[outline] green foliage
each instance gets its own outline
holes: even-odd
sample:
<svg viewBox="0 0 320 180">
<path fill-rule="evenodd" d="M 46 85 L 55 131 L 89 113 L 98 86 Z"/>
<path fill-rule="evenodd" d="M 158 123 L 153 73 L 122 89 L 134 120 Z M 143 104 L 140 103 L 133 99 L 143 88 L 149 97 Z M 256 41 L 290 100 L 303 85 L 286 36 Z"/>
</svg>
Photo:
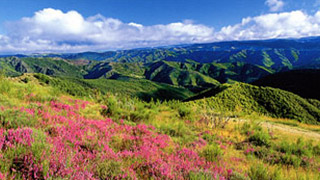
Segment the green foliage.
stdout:
<svg viewBox="0 0 320 180">
<path fill-rule="evenodd" d="M 220 111 L 228 111 L 249 114 L 256 113 L 265 115 L 277 118 L 286 118 L 298 120 L 298 121 L 313 124 L 318 124 L 320 121 L 320 109 L 319 109 L 311 104 L 306 100 L 292 93 L 278 89 L 271 88 L 265 87 L 259 87 L 246 84 L 242 83 L 238 83 L 228 88 L 212 97 L 201 100 L 195 101 L 203 107 L 207 106 Z"/>
<path fill-rule="evenodd" d="M 299 138 L 296 143 L 288 143 L 288 141 L 282 141 L 278 147 L 277 146 L 277 150 L 283 153 L 293 154 L 301 157 L 302 156 L 308 157 L 312 157 L 313 153 L 314 155 L 318 155 L 318 153 L 316 150 L 314 153 L 314 146 L 312 145 L 312 141 L 306 142 L 301 138 Z M 317 147 L 316 145 L 315 147 Z"/>
<path fill-rule="evenodd" d="M 259 164 L 261 163 L 258 164 L 251 167 L 248 173 L 249 178 L 252 180 L 280 180 L 282 179 L 281 174 L 279 170 L 271 171 L 263 164 Z"/>
<path fill-rule="evenodd" d="M 63 78 L 55 78 L 47 76 L 43 74 L 34 74 L 34 77 L 40 80 L 38 81 L 51 86 L 54 87 L 57 92 L 61 92 L 69 94 L 75 96 L 82 96 L 80 97 L 88 96 L 93 93 L 88 87 L 84 87 L 76 83 L 66 80 Z"/>
<path fill-rule="evenodd" d="M 96 170 L 96 174 L 99 176 L 96 178 L 103 179 L 114 179 L 119 178 L 120 174 L 121 175 L 125 173 L 121 170 L 121 163 L 113 160 L 106 160 L 98 164 Z"/>
<path fill-rule="evenodd" d="M 168 135 L 172 137 L 173 137 L 174 141 L 182 145 L 186 145 L 187 144 L 195 141 L 197 137 L 194 131 L 182 121 L 177 121 L 171 124 L 165 123 L 155 124 L 156 128 L 160 130 L 160 132 Z"/>
<path fill-rule="evenodd" d="M 207 161 L 212 162 L 216 162 L 220 156 L 221 157 L 223 154 L 223 152 L 219 146 L 220 145 L 215 144 L 211 144 L 204 147 L 204 148 L 201 153 L 201 156 L 205 158 Z"/>
<path fill-rule="evenodd" d="M 101 110 L 101 114 L 106 117 L 111 117 L 116 116 L 120 114 L 120 111 L 117 104 L 118 103 L 116 97 L 112 95 L 107 95 L 106 98 L 103 99 L 103 103 L 106 107 Z"/>
<path fill-rule="evenodd" d="M 271 58 L 269 54 L 268 53 L 264 51 L 263 54 L 263 63 L 265 67 L 270 67 L 274 65 L 274 63 Z"/>
<path fill-rule="evenodd" d="M 189 175 L 188 179 L 193 180 L 219 180 L 219 177 L 217 177 L 215 178 L 212 174 L 205 172 L 199 171 L 201 172 L 195 172 L 191 171 L 189 174 Z"/>
<path fill-rule="evenodd" d="M 254 133 L 253 134 L 249 136 L 248 141 L 254 145 L 257 146 L 264 146 L 269 147 L 271 143 L 271 138 L 269 134 L 262 130 L 258 131 L 254 131 Z"/>
<path fill-rule="evenodd" d="M 0 111 L 0 127 L 7 129 L 16 129 L 19 127 L 34 127 L 38 122 L 36 118 L 36 117 L 25 112 L 22 112 L 18 110 L 8 110 L 6 111 Z"/>
<path fill-rule="evenodd" d="M 180 117 L 183 118 L 189 117 L 192 113 L 192 109 L 186 105 L 185 104 L 181 104 L 178 108 L 178 112 Z"/>
<path fill-rule="evenodd" d="M 235 171 L 236 172 L 232 172 L 231 177 L 228 179 L 233 180 L 250 180 L 248 176 L 247 178 L 247 176 L 242 174 Z"/>
</svg>

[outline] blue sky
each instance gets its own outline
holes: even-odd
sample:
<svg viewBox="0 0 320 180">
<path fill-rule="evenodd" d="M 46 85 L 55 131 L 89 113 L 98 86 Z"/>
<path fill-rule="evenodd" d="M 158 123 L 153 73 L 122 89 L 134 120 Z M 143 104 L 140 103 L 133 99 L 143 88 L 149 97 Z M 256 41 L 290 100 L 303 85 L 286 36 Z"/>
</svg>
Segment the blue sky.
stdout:
<svg viewBox="0 0 320 180">
<path fill-rule="evenodd" d="M 177 44 L 237 40 L 302 37 L 320 35 L 320 0 L 188 0 L 80 0 L 0 0 L 0 53 L 22 53 L 45 52 L 73 52 L 94 50 L 99 51 L 114 49 L 123 49 Z"/>
</svg>

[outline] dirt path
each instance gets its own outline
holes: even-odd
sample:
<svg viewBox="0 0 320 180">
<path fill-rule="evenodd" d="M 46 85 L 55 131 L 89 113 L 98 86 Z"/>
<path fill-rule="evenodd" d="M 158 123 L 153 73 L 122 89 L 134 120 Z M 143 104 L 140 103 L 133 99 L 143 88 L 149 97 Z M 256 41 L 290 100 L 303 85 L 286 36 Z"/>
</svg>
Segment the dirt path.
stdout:
<svg viewBox="0 0 320 180">
<path fill-rule="evenodd" d="M 279 130 L 284 132 L 288 132 L 294 134 L 311 137 L 311 138 L 315 138 L 320 140 L 320 133 L 305 129 L 299 127 L 295 127 L 287 125 L 270 122 L 264 121 L 262 121 L 260 122 L 261 126 L 268 128 L 272 130 Z M 240 119 L 236 119 L 241 122 L 249 121 L 250 120 Z"/>
<path fill-rule="evenodd" d="M 295 134 L 297 134 L 314 138 L 320 139 L 320 134 L 316 132 L 309 130 L 304 129 L 302 128 L 289 126 L 287 125 L 280 124 L 268 122 L 262 122 L 261 125 L 265 127 L 269 128 L 273 130 L 278 130 L 287 132 Z"/>
</svg>

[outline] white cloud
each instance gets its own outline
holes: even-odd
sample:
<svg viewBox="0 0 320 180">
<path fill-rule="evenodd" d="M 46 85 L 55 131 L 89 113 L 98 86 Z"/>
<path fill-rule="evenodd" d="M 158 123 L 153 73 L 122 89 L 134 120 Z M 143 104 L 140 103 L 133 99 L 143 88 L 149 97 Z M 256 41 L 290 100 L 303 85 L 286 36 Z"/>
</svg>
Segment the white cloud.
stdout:
<svg viewBox="0 0 320 180">
<path fill-rule="evenodd" d="M 273 12 L 281 11 L 284 5 L 284 2 L 281 0 L 266 0 L 265 3 L 269 8 L 270 11 Z"/>
<path fill-rule="evenodd" d="M 7 34 L 0 35 L 0 53 L 22 53 L 45 52 L 68 52 L 91 51 L 101 51 L 113 49 L 125 49 L 141 47 L 147 47 L 178 44 L 185 43 L 197 43 L 232 40 L 252 40 L 276 38 L 296 38 L 310 36 L 320 36 L 320 10 L 312 15 L 302 11 L 297 11 L 277 13 L 273 13 L 252 17 L 244 18 L 240 23 L 223 27 L 220 31 L 216 31 L 211 27 L 200 24 L 196 24 L 190 20 L 178 22 L 148 26 L 134 22 L 126 23 L 114 18 L 107 18 L 99 14 L 91 17 L 85 18 L 76 11 L 70 11 L 65 13 L 59 10 L 51 9 L 45 9 L 35 13 L 33 17 L 25 17 L 18 21 L 12 22 L 6 24 Z"/>
<path fill-rule="evenodd" d="M 146 26 L 133 22 L 125 23 L 117 19 L 104 17 L 100 15 L 93 16 L 85 19 L 82 15 L 75 11 L 70 11 L 65 13 L 59 10 L 49 8 L 36 12 L 33 17 L 26 17 L 16 22 L 11 22 L 7 24 L 8 35 L 7 36 L 10 40 L 10 44 L 14 44 L 15 48 L 20 51 L 25 49 L 31 51 L 39 51 L 43 50 L 52 51 L 78 51 L 90 49 L 97 50 L 124 48 L 130 48 L 148 46 L 170 45 L 171 44 L 204 42 L 211 41 L 214 33 L 214 29 L 200 24 L 195 24 L 190 21 L 172 23 L 163 25 L 164 24 L 150 26 Z M 1 46 L 0 51 L 11 50 L 5 46 Z"/>
<path fill-rule="evenodd" d="M 291 11 L 293 12 L 276 13 L 263 15 L 255 17 L 251 17 L 243 19 L 241 23 L 231 26 L 224 27 L 221 31 L 217 33 L 217 40 L 249 40 L 260 39 L 283 38 L 296 38 L 310 36 L 320 36 L 320 11 L 313 15 L 309 15 L 301 11 Z"/>
</svg>

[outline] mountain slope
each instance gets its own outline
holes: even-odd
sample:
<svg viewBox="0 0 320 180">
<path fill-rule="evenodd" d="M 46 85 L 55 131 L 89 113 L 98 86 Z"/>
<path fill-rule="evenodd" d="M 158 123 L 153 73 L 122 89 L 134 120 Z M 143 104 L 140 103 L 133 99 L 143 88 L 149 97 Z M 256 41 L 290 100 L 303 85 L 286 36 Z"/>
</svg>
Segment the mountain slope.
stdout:
<svg viewBox="0 0 320 180">
<path fill-rule="evenodd" d="M 301 96 L 305 98 L 309 98 L 316 99 L 320 100 L 320 85 L 319 87 L 320 81 L 320 70 L 317 70 L 307 69 L 305 70 L 297 70 L 285 72 L 283 72 L 271 75 L 264 77 L 252 83 L 254 85 L 263 86 L 267 86 L 271 87 L 278 88 L 292 92 Z"/>
<path fill-rule="evenodd" d="M 86 73 L 81 67 L 74 64 L 66 60 L 61 59 L 49 58 L 28 58 L 8 57 L 6 58 L 0 58 L 0 68 L 3 69 L 8 72 L 9 75 L 18 75 L 24 73 L 40 73 L 53 76 L 70 76 L 80 78 Z"/>
<path fill-rule="evenodd" d="M 311 103 L 308 100 L 304 99 L 297 95 L 283 90 L 266 87 L 260 87 L 242 83 L 237 83 L 224 90 L 212 97 L 207 98 L 198 100 L 196 102 L 205 106 L 213 108 L 221 111 L 242 112 L 249 113 L 249 114 L 254 112 L 265 115 L 278 118 L 285 118 L 294 119 L 303 122 L 313 124 L 320 124 L 320 109 L 313 104 L 319 103 L 319 101 Z"/>
<path fill-rule="evenodd" d="M 89 52 L 70 54 L 54 54 L 34 55 L 34 57 L 60 57 L 58 58 L 77 60 L 82 59 L 112 62 L 141 62 L 146 63 L 161 60 L 182 62 L 186 62 L 189 58 L 201 63 L 212 63 L 210 62 L 222 63 L 245 62 L 245 63 L 259 65 L 267 68 L 271 68 L 276 71 L 292 69 L 299 67 L 312 67 L 309 65 L 318 66 L 319 68 L 320 60 L 319 62 L 320 52 L 319 37 L 314 38 L 292 39 L 256 40 L 258 41 L 236 41 L 186 45 L 155 48 L 151 48 L 127 50 L 102 52 L 102 53 Z"/>
<path fill-rule="evenodd" d="M 99 94 L 102 95 L 109 93 L 118 94 L 124 96 L 138 97 L 140 99 L 148 101 L 152 99 L 157 100 L 172 100 L 170 99 L 182 100 L 186 99 L 194 95 L 191 91 L 181 87 L 176 87 L 165 84 L 153 82 L 147 80 L 141 79 L 127 78 L 119 80 L 103 79 L 84 79 L 63 77 L 52 77 L 41 74 L 26 74 L 23 76 L 15 78 L 23 82 L 27 82 L 31 79 L 35 79 L 41 83 L 52 86 L 57 88 L 58 91 L 62 91 L 75 96 L 95 96 Z"/>
</svg>

